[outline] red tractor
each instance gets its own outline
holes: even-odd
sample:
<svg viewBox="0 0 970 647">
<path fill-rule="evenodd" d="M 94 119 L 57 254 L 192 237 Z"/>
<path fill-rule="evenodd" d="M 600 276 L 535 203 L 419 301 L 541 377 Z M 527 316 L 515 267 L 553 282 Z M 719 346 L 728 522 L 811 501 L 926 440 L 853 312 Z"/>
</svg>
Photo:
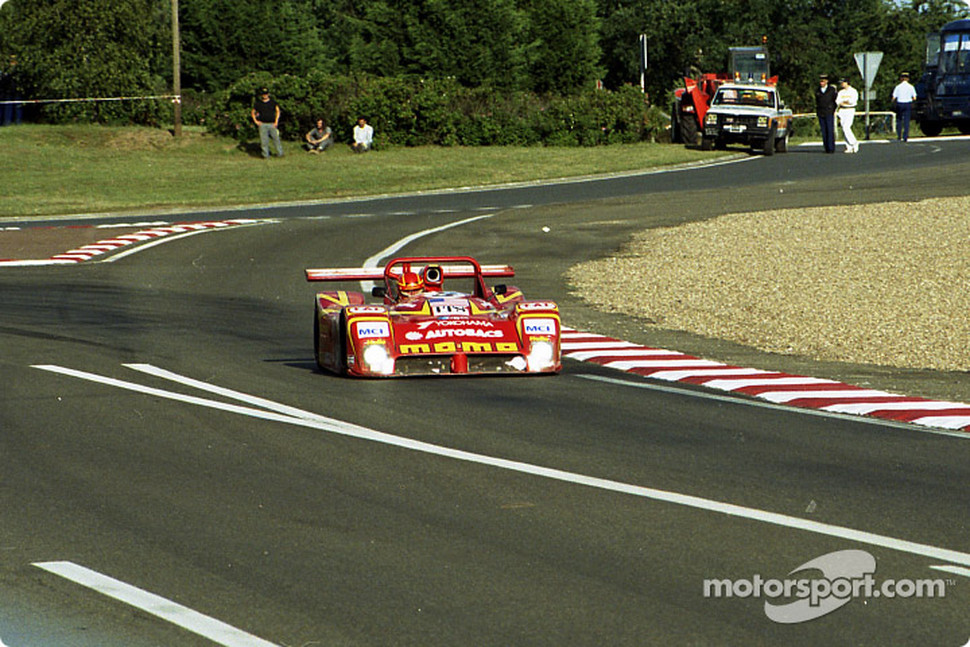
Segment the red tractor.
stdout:
<svg viewBox="0 0 970 647">
<path fill-rule="evenodd" d="M 730 48 L 730 73 L 710 73 L 702 74 L 698 71 L 693 78 L 684 76 L 684 87 L 675 90 L 675 97 L 671 112 L 671 139 L 673 143 L 697 144 L 699 135 L 703 128 L 704 118 L 718 87 L 723 83 L 736 82 L 750 82 L 776 84 L 777 77 L 770 77 L 770 67 L 768 53 L 765 46 L 757 47 L 738 47 Z"/>
</svg>

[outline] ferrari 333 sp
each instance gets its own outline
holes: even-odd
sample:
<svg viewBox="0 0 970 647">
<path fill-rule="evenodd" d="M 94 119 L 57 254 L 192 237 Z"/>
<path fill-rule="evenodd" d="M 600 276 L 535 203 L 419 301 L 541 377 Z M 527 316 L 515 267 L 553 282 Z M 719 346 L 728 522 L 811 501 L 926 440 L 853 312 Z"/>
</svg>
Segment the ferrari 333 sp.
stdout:
<svg viewBox="0 0 970 647">
<path fill-rule="evenodd" d="M 467 255 L 442 257 L 403 257 L 392 260 L 382 268 L 306 269 L 307 281 L 362 281 L 381 282 L 370 293 L 381 301 L 367 304 L 363 292 L 336 290 L 315 294 L 314 351 L 318 366 L 333 373 L 364 377 L 384 377 L 426 375 L 507 374 L 555 374 L 561 370 L 560 344 L 561 324 L 556 302 L 526 300 L 519 289 L 510 285 L 486 285 L 485 277 L 514 277 L 514 269 L 505 265 L 483 265 Z"/>
</svg>

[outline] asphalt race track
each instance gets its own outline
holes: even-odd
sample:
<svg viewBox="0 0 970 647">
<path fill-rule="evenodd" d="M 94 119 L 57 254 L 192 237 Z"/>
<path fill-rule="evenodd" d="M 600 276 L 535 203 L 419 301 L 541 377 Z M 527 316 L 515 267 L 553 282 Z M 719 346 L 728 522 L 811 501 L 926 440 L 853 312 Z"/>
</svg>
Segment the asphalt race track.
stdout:
<svg viewBox="0 0 970 647">
<path fill-rule="evenodd" d="M 178 238 L 108 262 L 110 255 L 71 265 L 0 268 L 0 641 L 5 647 L 404 645 L 965 645 L 970 637 L 970 523 L 970 437 L 892 423 L 813 415 L 680 385 L 675 387 L 570 360 L 559 377 L 352 381 L 317 372 L 312 358 L 312 298 L 317 286 L 302 280 L 305 267 L 354 266 L 385 254 L 465 254 L 513 265 L 526 296 L 558 300 L 566 325 L 727 361 L 963 398 L 970 396 L 970 376 L 816 364 L 806 359 L 776 357 L 682 334 L 645 331 L 626 318 L 591 312 L 561 283 L 563 269 L 616 248 L 634 231 L 738 211 L 963 195 L 970 184 L 970 139 L 864 145 L 860 154 L 827 156 L 814 147 L 708 167 L 605 179 L 191 215 L 191 219 L 257 218 L 273 222 Z"/>
</svg>

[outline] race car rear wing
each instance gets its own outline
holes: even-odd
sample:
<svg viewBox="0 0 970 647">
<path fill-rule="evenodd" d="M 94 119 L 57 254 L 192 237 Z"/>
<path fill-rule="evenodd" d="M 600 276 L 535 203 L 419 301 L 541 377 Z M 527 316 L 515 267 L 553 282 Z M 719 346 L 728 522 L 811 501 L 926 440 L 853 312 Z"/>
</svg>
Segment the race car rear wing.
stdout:
<svg viewBox="0 0 970 647">
<path fill-rule="evenodd" d="M 306 280 L 310 282 L 319 281 L 378 281 L 383 279 L 385 272 L 384 268 L 340 268 L 318 269 L 305 269 Z M 446 261 L 440 264 L 444 279 L 455 278 L 476 278 L 475 266 L 464 263 L 449 265 Z M 514 269 L 508 265 L 480 265 L 482 277 L 514 277 Z"/>
</svg>

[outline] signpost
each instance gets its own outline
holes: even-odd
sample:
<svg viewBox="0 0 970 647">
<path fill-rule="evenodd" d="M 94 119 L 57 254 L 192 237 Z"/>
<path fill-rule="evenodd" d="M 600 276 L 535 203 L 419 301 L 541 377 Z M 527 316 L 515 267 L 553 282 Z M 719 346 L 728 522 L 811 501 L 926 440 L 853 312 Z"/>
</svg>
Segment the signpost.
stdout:
<svg viewBox="0 0 970 647">
<path fill-rule="evenodd" d="M 645 72 L 648 66 L 648 57 L 647 36 L 642 33 L 639 37 L 640 71 L 640 83 L 642 92 L 645 92 Z"/>
<path fill-rule="evenodd" d="M 883 56 L 883 52 L 862 52 L 853 54 L 863 79 L 864 89 L 863 91 L 865 103 L 865 134 L 866 140 L 869 140 L 870 123 L 870 100 L 874 98 L 874 94 L 872 91 L 872 86 Z"/>
</svg>

